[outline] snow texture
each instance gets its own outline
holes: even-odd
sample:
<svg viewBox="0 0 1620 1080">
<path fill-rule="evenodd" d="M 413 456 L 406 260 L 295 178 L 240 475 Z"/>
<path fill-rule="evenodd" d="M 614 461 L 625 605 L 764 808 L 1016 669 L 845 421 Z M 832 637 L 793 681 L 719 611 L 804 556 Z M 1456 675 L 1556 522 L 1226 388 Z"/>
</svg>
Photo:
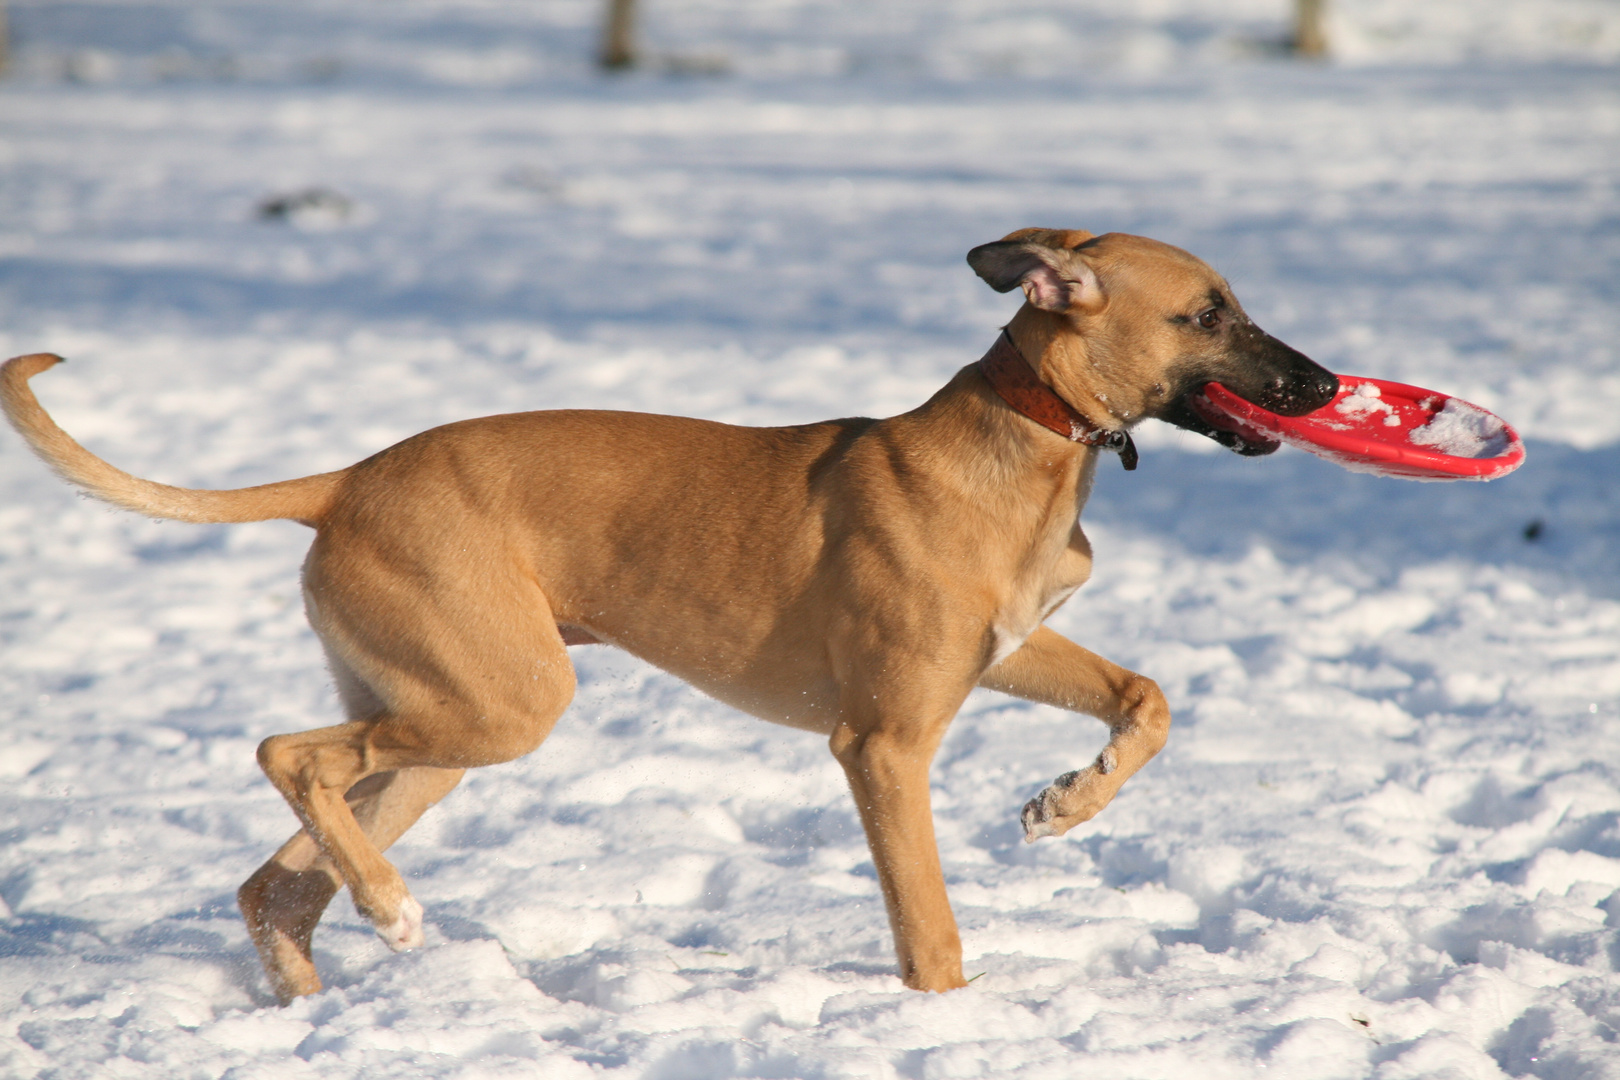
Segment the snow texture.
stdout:
<svg viewBox="0 0 1620 1080">
<path fill-rule="evenodd" d="M 1505 426 L 1498 417 L 1451 397 L 1428 422 L 1412 430 L 1408 438 L 1415 444 L 1432 447 L 1439 452 L 1466 458 L 1491 458 L 1506 452 L 1510 442 Z"/>
<path fill-rule="evenodd" d="M 759 425 L 906 410 L 982 353 L 1017 301 L 986 290 L 961 260 L 967 249 L 1026 224 L 1137 232 L 1190 248 L 1224 271 L 1259 324 L 1330 367 L 1437 388 L 1494 410 L 1532 441 L 1525 467 L 1492 485 L 1421 485 L 1352 474 L 1293 450 L 1250 461 L 1158 424 L 1140 428 L 1141 470 L 1102 469 L 1086 518 L 1097 574 L 1052 620 L 1055 628 L 1161 682 L 1177 716 L 1169 745 L 1094 823 L 1026 847 L 1017 811 L 1048 782 L 1098 756 L 1101 724 L 986 693 L 972 697 L 938 753 L 933 785 L 940 844 L 974 983 L 942 997 L 901 990 L 871 863 L 838 770 L 818 738 L 749 720 L 620 654 L 580 647 L 578 700 L 540 752 L 474 774 L 392 850 L 426 914 L 427 947 L 393 956 L 340 896 L 315 939 L 328 991 L 276 1008 L 235 911 L 234 888 L 294 827 L 253 761 L 260 738 L 333 721 L 337 703 L 297 600 L 302 527 L 157 525 L 74 497 L 8 433 L 0 434 L 0 774 L 0 1075 L 21 1077 L 440 1078 L 1235 1077 L 1614 1080 L 1620 1064 L 1620 359 L 1614 330 L 1620 289 L 1620 10 L 1606 0 L 1338 0 L 1330 63 L 1286 59 L 1283 1 L 646 0 L 647 70 L 613 79 L 592 72 L 599 1 L 13 0 L 14 60 L 0 89 L 0 348 L 69 356 L 36 385 L 65 427 L 116 464 L 169 483 L 233 487 L 344 466 L 424 427 L 472 415 L 550 406 L 649 409 Z"/>
<path fill-rule="evenodd" d="M 1334 405 L 1335 411 L 1348 417 L 1358 419 L 1381 413 L 1383 417 L 1381 422 L 1386 426 L 1399 426 L 1400 419 L 1390 404 L 1382 400 L 1382 392 L 1376 384 L 1364 383 L 1358 386 Z"/>
</svg>

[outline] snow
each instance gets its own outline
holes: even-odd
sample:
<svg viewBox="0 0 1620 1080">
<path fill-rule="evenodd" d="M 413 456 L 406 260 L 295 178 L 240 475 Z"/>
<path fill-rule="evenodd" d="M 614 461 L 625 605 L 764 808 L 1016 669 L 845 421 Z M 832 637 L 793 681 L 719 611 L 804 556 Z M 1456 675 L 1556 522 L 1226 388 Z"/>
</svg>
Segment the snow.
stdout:
<svg viewBox="0 0 1620 1080">
<path fill-rule="evenodd" d="M 1390 404 L 1382 400 L 1382 392 L 1376 384 L 1363 382 L 1334 404 L 1334 411 L 1358 421 L 1378 413 L 1383 413 L 1382 423 L 1386 426 L 1398 426 L 1401 421 Z"/>
<path fill-rule="evenodd" d="M 577 703 L 538 753 L 475 773 L 391 851 L 426 910 L 427 948 L 393 956 L 340 896 L 315 938 L 327 992 L 275 1007 L 235 910 L 234 889 L 294 827 L 252 757 L 263 736 L 330 722 L 338 710 L 296 591 L 307 531 L 290 523 L 197 527 L 147 522 L 74 497 L 8 434 L 0 437 L 0 684 L 12 709 L 0 736 L 0 1074 L 24 1077 L 1026 1077 L 1620 1077 L 1620 503 L 1620 354 L 1616 350 L 1620 13 L 1601 0 L 1332 4 L 1337 59 L 1297 65 L 1275 54 L 1287 16 L 1281 0 L 1031 3 L 648 0 L 654 71 L 607 81 L 589 71 L 599 3 L 13 0 L 15 62 L 0 90 L 0 348 L 69 355 L 36 389 L 66 428 L 118 465 L 165 482 L 230 487 L 340 467 L 434 423 L 543 406 L 650 409 L 759 425 L 908 409 L 981 354 L 1016 301 L 985 290 L 961 260 L 968 248 L 1030 223 L 1143 233 L 1189 248 L 1225 273 L 1258 323 L 1331 368 L 1432 387 L 1496 411 L 1532 442 L 1524 468 L 1490 485 L 1420 485 L 1349 473 L 1297 451 L 1248 461 L 1158 424 L 1142 427 L 1138 472 L 1103 467 L 1086 517 L 1097 573 L 1051 621 L 1057 629 L 1162 683 L 1177 717 L 1169 745 L 1095 822 L 1025 846 L 1018 808 L 1052 779 L 1097 757 L 1102 725 L 986 693 L 972 697 L 938 754 L 933 787 L 941 849 L 974 983 L 938 998 L 900 989 L 875 878 L 840 773 L 818 738 L 752 721 L 617 653 L 580 647 Z"/>
<path fill-rule="evenodd" d="M 1410 441 L 1457 457 L 1474 458 L 1495 457 L 1506 451 L 1510 443 L 1506 428 L 1500 419 L 1492 414 L 1454 398 L 1449 398 L 1428 422 L 1412 430 L 1409 436 Z"/>
</svg>

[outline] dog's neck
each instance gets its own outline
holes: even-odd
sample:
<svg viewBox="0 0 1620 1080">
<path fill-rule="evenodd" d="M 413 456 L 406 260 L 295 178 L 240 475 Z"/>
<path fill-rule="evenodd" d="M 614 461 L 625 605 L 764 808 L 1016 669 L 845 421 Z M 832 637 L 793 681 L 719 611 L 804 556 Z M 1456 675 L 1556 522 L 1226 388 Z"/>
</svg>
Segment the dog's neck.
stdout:
<svg viewBox="0 0 1620 1080">
<path fill-rule="evenodd" d="M 1073 442 L 1118 452 L 1124 469 L 1130 471 L 1137 467 L 1138 454 L 1129 434 L 1123 426 L 1109 427 L 1099 426 L 1078 411 L 1042 381 L 1004 329 L 979 363 L 979 371 L 1001 399 L 1022 415 Z"/>
<path fill-rule="evenodd" d="M 1042 382 L 1096 426 L 1109 429 L 1132 427 L 1147 415 L 1149 403 L 1144 387 L 1135 387 L 1129 372 L 1133 365 L 1107 339 L 1107 320 L 1094 320 L 1098 326 L 1079 326 L 1068 314 L 1045 311 L 1025 303 L 1007 324 L 1007 333 Z"/>
<path fill-rule="evenodd" d="M 984 512 L 999 527 L 1015 532 L 1025 525 L 1039 532 L 1062 517 L 1061 530 L 1066 533 L 1089 495 L 1102 447 L 1058 436 L 1016 409 L 994 390 L 977 362 L 960 369 L 948 384 L 914 410 L 874 423 L 872 434 L 893 443 L 887 452 L 905 463 L 908 472 L 926 473 L 929 488 L 962 498 L 962 505 Z"/>
</svg>

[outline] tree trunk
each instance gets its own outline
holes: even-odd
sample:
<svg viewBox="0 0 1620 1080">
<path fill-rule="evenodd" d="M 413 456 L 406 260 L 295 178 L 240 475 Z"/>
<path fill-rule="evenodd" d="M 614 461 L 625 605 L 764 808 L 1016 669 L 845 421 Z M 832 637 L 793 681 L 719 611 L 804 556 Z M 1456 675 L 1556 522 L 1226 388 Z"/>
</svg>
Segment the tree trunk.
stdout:
<svg viewBox="0 0 1620 1080">
<path fill-rule="evenodd" d="M 1295 0 L 1295 30 L 1292 43 L 1296 53 L 1308 57 L 1323 57 L 1329 52 L 1324 23 L 1326 0 Z"/>
<path fill-rule="evenodd" d="M 634 42 L 635 0 L 609 0 L 608 13 L 599 60 L 601 67 L 608 70 L 623 70 L 634 66 L 637 60 Z"/>
</svg>

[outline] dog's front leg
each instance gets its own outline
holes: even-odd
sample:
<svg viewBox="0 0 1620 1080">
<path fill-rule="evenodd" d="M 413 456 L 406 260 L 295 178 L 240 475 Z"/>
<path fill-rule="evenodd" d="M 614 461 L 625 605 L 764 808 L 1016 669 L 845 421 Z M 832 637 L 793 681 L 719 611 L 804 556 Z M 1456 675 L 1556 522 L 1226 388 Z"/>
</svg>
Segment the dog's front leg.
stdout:
<svg viewBox="0 0 1620 1080">
<path fill-rule="evenodd" d="M 843 767 L 863 823 L 891 923 L 902 980 L 912 989 L 940 992 L 964 986 L 960 937 L 947 897 L 933 827 L 928 776 L 932 757 L 955 709 L 944 715 L 841 722 L 831 735 L 830 748 Z"/>
<path fill-rule="evenodd" d="M 1025 806 L 1021 817 L 1026 841 L 1063 833 L 1094 816 L 1108 804 L 1126 781 L 1164 746 L 1172 717 L 1162 692 L 1154 681 L 1103 659 L 1043 626 L 1036 630 L 1017 651 L 989 670 L 980 680 L 981 686 L 1035 701 L 1096 716 L 1113 729 L 1110 741 L 1091 765 L 1058 778 Z"/>
</svg>

